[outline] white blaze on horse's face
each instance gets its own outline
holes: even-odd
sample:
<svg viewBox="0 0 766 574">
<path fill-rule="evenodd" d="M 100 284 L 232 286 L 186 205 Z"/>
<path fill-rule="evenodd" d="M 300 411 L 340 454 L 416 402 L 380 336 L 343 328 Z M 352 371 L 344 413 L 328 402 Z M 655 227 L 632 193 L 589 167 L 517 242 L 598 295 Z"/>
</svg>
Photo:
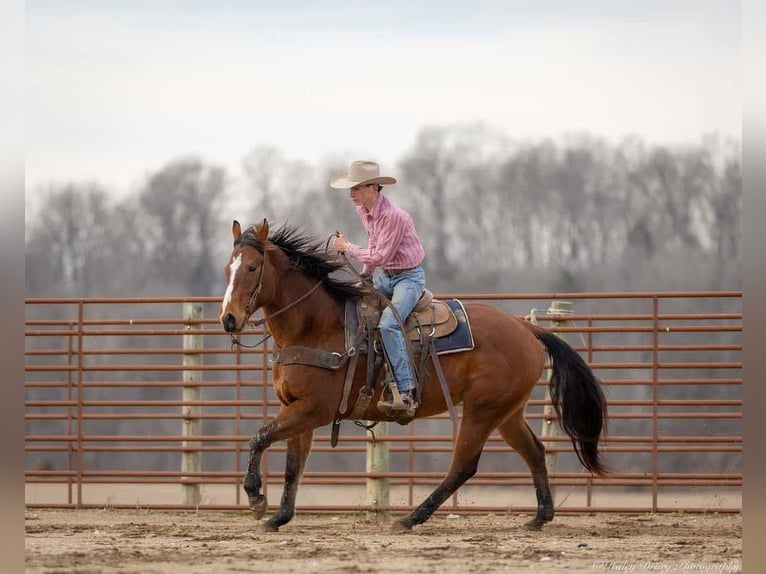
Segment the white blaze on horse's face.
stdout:
<svg viewBox="0 0 766 574">
<path fill-rule="evenodd" d="M 242 253 L 240 253 L 232 262 L 229 267 L 230 271 L 229 276 L 229 282 L 225 292 L 219 317 L 219 320 L 224 317 L 228 309 L 233 291 L 236 274 L 242 263 Z"/>
</svg>

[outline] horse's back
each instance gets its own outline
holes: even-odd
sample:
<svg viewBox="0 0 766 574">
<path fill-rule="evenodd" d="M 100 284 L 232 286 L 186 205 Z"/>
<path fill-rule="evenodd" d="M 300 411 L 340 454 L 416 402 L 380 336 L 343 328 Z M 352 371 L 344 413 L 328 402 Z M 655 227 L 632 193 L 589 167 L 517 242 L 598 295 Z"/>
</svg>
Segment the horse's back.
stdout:
<svg viewBox="0 0 766 574">
<path fill-rule="evenodd" d="M 479 303 L 467 303 L 465 309 L 471 324 L 477 358 L 481 362 L 488 361 L 506 363 L 508 368 L 522 376 L 526 375 L 537 381 L 542 371 L 545 360 L 545 350 L 529 327 L 526 321 L 490 305 Z"/>
</svg>

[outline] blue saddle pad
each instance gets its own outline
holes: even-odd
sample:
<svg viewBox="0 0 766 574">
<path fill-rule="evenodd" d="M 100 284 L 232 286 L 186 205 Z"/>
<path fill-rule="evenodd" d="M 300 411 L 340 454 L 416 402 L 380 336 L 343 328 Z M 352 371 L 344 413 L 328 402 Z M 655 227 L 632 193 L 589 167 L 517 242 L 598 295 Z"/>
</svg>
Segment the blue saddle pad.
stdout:
<svg viewBox="0 0 766 574">
<path fill-rule="evenodd" d="M 453 353 L 472 350 L 474 347 L 474 343 L 470 323 L 464 307 L 461 301 L 456 299 L 443 300 L 453 311 L 457 319 L 457 328 L 450 334 L 446 336 L 434 339 L 434 346 L 438 355 Z"/>
</svg>

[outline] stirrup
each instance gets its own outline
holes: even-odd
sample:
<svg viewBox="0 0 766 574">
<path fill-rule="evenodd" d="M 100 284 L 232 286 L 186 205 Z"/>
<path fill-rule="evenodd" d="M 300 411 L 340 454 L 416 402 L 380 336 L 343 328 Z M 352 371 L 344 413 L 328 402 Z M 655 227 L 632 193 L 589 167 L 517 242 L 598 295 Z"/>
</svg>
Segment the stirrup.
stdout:
<svg viewBox="0 0 766 574">
<path fill-rule="evenodd" d="M 413 398 L 412 402 L 405 403 L 395 381 L 391 381 L 388 386 L 391 396 L 391 400 L 387 400 L 382 397 L 377 404 L 378 410 L 390 416 L 407 417 L 413 417 L 418 407 L 417 402 Z"/>
<path fill-rule="evenodd" d="M 381 397 L 377 404 L 377 407 L 379 411 L 390 414 L 389 411 L 402 411 L 406 409 L 404 402 L 399 391 L 396 382 L 392 379 L 386 380 L 387 384 Z M 384 398 L 387 389 L 391 396 L 391 399 Z"/>
</svg>

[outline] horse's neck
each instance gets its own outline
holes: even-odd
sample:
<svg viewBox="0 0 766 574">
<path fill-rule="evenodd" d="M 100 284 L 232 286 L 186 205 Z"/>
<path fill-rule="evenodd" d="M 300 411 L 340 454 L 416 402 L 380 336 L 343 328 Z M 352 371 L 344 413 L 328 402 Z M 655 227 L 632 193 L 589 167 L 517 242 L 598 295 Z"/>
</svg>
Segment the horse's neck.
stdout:
<svg viewBox="0 0 766 574">
<path fill-rule="evenodd" d="M 313 345 L 327 336 L 328 332 L 336 328 L 340 318 L 339 306 L 321 285 L 312 293 L 293 307 L 277 315 L 280 310 L 290 305 L 311 291 L 317 282 L 301 276 L 300 280 L 291 281 L 288 285 L 284 280 L 281 282 L 284 286 L 269 304 L 264 308 L 269 330 L 279 347 L 298 344 Z M 276 315 L 273 319 L 267 319 L 271 315 Z"/>
</svg>

